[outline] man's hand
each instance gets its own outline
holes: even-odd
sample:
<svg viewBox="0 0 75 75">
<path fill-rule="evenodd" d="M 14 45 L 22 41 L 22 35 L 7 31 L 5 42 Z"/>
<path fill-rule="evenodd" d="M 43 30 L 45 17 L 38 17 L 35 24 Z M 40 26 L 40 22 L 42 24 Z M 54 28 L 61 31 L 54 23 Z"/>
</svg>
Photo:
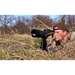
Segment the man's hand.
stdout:
<svg viewBox="0 0 75 75">
<path fill-rule="evenodd" d="M 44 28 L 45 31 L 47 28 Z"/>
</svg>

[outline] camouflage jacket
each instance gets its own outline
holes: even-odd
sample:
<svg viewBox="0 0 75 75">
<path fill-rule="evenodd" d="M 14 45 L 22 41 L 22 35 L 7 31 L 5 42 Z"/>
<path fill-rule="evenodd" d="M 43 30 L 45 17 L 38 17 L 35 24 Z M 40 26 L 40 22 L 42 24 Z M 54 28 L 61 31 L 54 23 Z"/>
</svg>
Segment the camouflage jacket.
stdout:
<svg viewBox="0 0 75 75">
<path fill-rule="evenodd" d="M 58 41 L 57 43 L 55 38 L 54 38 L 51 43 L 48 47 L 48 51 L 57 52 L 59 50 L 63 49 L 64 45 L 67 43 L 69 42 L 67 41 L 70 41 L 74 39 L 75 37 L 75 32 L 70 32 L 69 34 L 68 32 L 68 37 L 66 41 L 63 43 Z"/>
</svg>

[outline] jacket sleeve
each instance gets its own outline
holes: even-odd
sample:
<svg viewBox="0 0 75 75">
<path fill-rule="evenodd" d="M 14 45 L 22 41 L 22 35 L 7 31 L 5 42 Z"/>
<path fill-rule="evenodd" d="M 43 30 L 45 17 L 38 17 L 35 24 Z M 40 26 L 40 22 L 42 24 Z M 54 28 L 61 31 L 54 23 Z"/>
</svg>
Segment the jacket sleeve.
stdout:
<svg viewBox="0 0 75 75">
<path fill-rule="evenodd" d="M 56 43 L 55 38 L 54 38 L 51 43 L 51 44 L 48 48 L 49 51 L 56 52 L 59 50 L 60 50 L 64 47 L 60 44 L 61 45 L 56 45 Z"/>
</svg>

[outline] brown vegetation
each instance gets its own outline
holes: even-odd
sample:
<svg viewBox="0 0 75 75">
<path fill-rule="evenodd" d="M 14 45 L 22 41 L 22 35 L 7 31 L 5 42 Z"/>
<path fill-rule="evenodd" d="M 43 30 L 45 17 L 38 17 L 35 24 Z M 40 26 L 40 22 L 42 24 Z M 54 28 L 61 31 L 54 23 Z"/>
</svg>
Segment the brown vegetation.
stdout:
<svg viewBox="0 0 75 75">
<path fill-rule="evenodd" d="M 70 42 L 69 40 L 70 44 L 66 44 L 63 49 L 58 51 L 55 53 L 53 53 L 49 51 L 50 52 L 42 51 L 40 48 L 40 42 L 41 38 L 37 39 L 39 38 L 34 38 L 29 35 L 23 35 L 17 34 L 10 36 L 12 35 L 6 34 L 6 38 L 0 38 L 0 60 L 74 60 L 75 58 L 75 47 L 74 49 L 75 44 L 75 40 L 72 41 L 74 42 Z M 47 40 L 49 44 L 49 42 L 51 37 L 50 36 Z"/>
<path fill-rule="evenodd" d="M 38 19 L 39 20 L 37 20 L 33 18 L 30 20 L 31 19 L 27 19 L 23 18 L 21 22 L 20 17 L 18 17 L 18 21 L 16 21 L 15 25 L 11 26 L 8 26 L 8 22 L 9 23 L 7 18 L 8 18 L 6 15 L 4 20 L 6 21 L 3 21 L 7 24 L 2 24 L 4 25 L 0 27 L 0 59 L 3 60 L 74 60 L 75 58 L 75 47 L 74 49 L 75 44 L 75 40 L 71 41 L 73 42 L 69 41 L 70 43 L 65 45 L 63 49 L 58 51 L 58 52 L 55 53 L 43 51 L 40 49 L 41 39 L 42 38 L 35 38 L 31 37 L 30 33 L 32 29 L 36 28 L 40 30 L 44 30 L 42 29 L 50 27 L 52 28 L 56 23 L 63 22 L 65 23 L 65 19 L 64 21 L 65 16 L 62 16 L 59 21 L 55 23 L 55 21 L 54 23 L 50 17 L 41 15 L 41 16 L 39 15 L 35 15 L 37 16 L 32 16 L 34 17 Z M 68 23 L 66 24 L 68 28 L 71 27 L 71 28 L 74 27 L 71 23 L 72 23 L 69 19 L 72 19 L 72 17 L 67 16 L 69 17 L 68 21 Z M 51 44 L 50 43 L 52 39 L 53 38 L 49 37 L 47 39 L 47 44 Z M 15 33 L 14 35 L 12 31 L 16 32 Z M 74 16 L 73 18 L 73 22 L 74 22 Z"/>
<path fill-rule="evenodd" d="M 30 30 L 29 30 L 28 26 L 27 26 L 23 23 L 22 22 L 18 22 L 17 24 L 10 28 L 12 28 L 12 31 L 13 29 L 16 33 L 21 34 L 30 34 Z"/>
</svg>

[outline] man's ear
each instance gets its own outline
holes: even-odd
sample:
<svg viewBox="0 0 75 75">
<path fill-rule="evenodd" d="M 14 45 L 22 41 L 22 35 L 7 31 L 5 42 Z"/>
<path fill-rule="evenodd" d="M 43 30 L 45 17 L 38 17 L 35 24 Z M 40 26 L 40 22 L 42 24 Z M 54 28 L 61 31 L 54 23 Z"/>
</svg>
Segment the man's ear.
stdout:
<svg viewBox="0 0 75 75">
<path fill-rule="evenodd" d="M 64 32 L 65 36 L 67 33 L 66 29 Z"/>
</svg>

